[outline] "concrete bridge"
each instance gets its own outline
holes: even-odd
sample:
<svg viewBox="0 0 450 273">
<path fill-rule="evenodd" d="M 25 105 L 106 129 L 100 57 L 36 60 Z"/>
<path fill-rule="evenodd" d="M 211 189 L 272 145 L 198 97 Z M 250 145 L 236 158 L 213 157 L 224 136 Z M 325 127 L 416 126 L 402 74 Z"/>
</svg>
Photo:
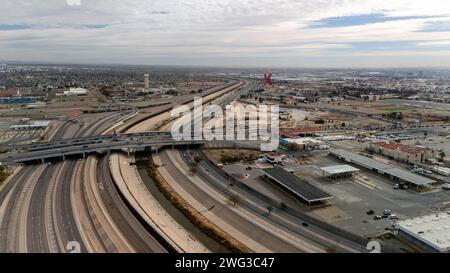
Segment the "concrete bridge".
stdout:
<svg viewBox="0 0 450 273">
<path fill-rule="evenodd" d="M 27 145 L 17 146 L 13 148 L 6 154 L 0 156 L 0 163 L 5 164 L 24 163 L 60 159 L 64 160 L 69 157 L 85 157 L 90 154 L 96 154 L 108 153 L 114 151 L 125 151 L 129 152 L 142 151 L 149 147 L 155 148 L 170 147 L 174 148 L 180 146 L 198 146 L 205 145 L 207 141 L 199 140 L 187 140 L 177 141 L 172 138 L 171 132 L 155 132 L 151 132 L 122 134 L 117 134 L 69 139 L 46 142 Z M 229 148 L 258 149 L 260 142 L 250 141 L 210 141 L 207 146 L 209 148 Z"/>
</svg>

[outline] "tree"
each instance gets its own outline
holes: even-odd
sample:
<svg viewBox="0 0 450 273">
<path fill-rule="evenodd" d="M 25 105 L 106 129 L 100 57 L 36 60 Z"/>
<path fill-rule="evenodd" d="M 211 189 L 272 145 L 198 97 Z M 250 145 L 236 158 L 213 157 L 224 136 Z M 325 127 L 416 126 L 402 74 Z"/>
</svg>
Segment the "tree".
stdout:
<svg viewBox="0 0 450 273">
<path fill-rule="evenodd" d="M 289 151 L 295 152 L 300 151 L 300 145 L 296 144 L 298 143 L 290 142 L 292 143 L 289 143 L 287 148 L 288 148 Z"/>
<path fill-rule="evenodd" d="M 272 206 L 268 205 L 266 208 L 268 212 L 268 216 L 270 216 L 270 215 L 274 209 Z"/>
<path fill-rule="evenodd" d="M 234 206 L 238 205 L 236 204 L 240 202 L 240 197 L 238 195 L 234 194 L 232 194 L 229 198 L 230 203 Z"/>
<path fill-rule="evenodd" d="M 199 156 L 195 156 L 194 158 L 194 162 L 196 166 L 199 162 L 200 164 L 201 158 Z"/>
<path fill-rule="evenodd" d="M 197 173 L 197 169 L 195 167 L 191 167 L 189 170 L 190 173 L 193 174 Z"/>
</svg>

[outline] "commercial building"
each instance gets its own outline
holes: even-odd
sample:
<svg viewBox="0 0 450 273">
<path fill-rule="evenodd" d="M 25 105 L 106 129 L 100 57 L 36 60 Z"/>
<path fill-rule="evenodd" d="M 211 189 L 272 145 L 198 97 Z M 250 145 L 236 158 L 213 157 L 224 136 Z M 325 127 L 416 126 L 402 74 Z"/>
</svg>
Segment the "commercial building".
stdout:
<svg viewBox="0 0 450 273">
<path fill-rule="evenodd" d="M 334 149 L 329 151 L 329 155 L 343 161 L 357 165 L 366 169 L 374 172 L 378 174 L 386 177 L 396 182 L 405 182 L 416 188 L 425 187 L 435 183 L 435 181 L 422 176 L 417 175 L 408 171 L 398 168 L 392 167 L 392 166 L 376 160 L 351 152 L 341 149 Z"/>
<path fill-rule="evenodd" d="M 356 175 L 359 171 L 360 170 L 349 165 L 338 165 L 336 166 L 331 166 L 320 168 L 324 177 L 337 180 L 338 179 L 343 179 L 352 177 Z"/>
<path fill-rule="evenodd" d="M 330 148 L 330 146 L 324 142 L 320 140 L 313 138 L 307 137 L 303 137 L 305 138 L 293 138 L 295 139 L 287 138 L 281 139 L 280 142 L 281 145 L 287 146 L 292 143 L 296 144 L 302 150 L 326 150 Z"/>
<path fill-rule="evenodd" d="M 315 137 L 320 130 L 319 128 L 302 128 L 304 129 L 286 130 L 285 130 L 281 132 L 281 136 L 284 138 L 291 138 L 291 139 L 303 137 Z"/>
<path fill-rule="evenodd" d="M 36 100 L 36 98 L 30 97 L 23 97 L 25 98 L 19 97 L 4 97 L 0 98 L 0 103 L 34 103 Z"/>
<path fill-rule="evenodd" d="M 276 153 L 268 153 L 270 154 L 265 154 L 264 157 L 267 162 L 271 164 L 280 164 L 284 160 L 286 156 Z"/>
<path fill-rule="evenodd" d="M 449 213 L 438 213 L 406 220 L 398 222 L 396 225 L 400 236 L 408 240 L 428 252 L 450 253 L 450 217 Z"/>
<path fill-rule="evenodd" d="M 284 169 L 280 167 L 276 167 L 272 169 L 262 169 L 263 173 L 264 173 L 263 178 L 269 181 L 274 183 L 281 188 L 290 194 L 298 198 L 302 201 L 311 205 L 325 202 L 333 198 L 332 196 L 318 188 L 312 185 L 306 181 L 292 174 Z"/>
<path fill-rule="evenodd" d="M 367 150 L 390 158 L 397 161 L 409 164 L 418 164 L 424 162 L 428 158 L 434 158 L 434 151 L 426 148 L 420 147 L 413 147 L 405 145 L 396 142 L 382 141 L 379 142 L 373 142 L 368 145 Z"/>
<path fill-rule="evenodd" d="M 20 92 L 19 89 L 7 89 L 3 90 L 0 90 L 0 98 L 9 98 L 18 97 L 20 96 Z"/>
</svg>

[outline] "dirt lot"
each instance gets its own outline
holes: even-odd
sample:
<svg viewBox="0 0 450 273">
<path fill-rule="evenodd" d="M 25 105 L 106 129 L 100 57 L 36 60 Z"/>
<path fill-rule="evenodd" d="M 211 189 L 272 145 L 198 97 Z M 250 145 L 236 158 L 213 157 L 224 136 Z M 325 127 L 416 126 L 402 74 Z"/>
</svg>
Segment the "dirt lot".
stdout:
<svg viewBox="0 0 450 273">
<path fill-rule="evenodd" d="M 223 157 L 225 156 L 229 158 L 231 157 L 234 158 L 243 158 L 241 159 L 248 158 L 257 158 L 260 154 L 260 152 L 245 150 L 205 150 L 205 153 L 208 158 L 212 161 L 217 164 L 222 164 L 223 162 Z"/>
</svg>

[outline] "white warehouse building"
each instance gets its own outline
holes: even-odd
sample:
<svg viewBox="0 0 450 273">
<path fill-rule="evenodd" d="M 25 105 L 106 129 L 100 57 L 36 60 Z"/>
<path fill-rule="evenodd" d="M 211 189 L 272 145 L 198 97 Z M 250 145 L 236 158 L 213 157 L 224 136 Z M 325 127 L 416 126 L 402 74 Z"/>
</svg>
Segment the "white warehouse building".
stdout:
<svg viewBox="0 0 450 273">
<path fill-rule="evenodd" d="M 396 224 L 400 236 L 429 252 L 450 253 L 450 212 L 445 213 L 441 213 L 429 215 L 401 221 Z"/>
</svg>

